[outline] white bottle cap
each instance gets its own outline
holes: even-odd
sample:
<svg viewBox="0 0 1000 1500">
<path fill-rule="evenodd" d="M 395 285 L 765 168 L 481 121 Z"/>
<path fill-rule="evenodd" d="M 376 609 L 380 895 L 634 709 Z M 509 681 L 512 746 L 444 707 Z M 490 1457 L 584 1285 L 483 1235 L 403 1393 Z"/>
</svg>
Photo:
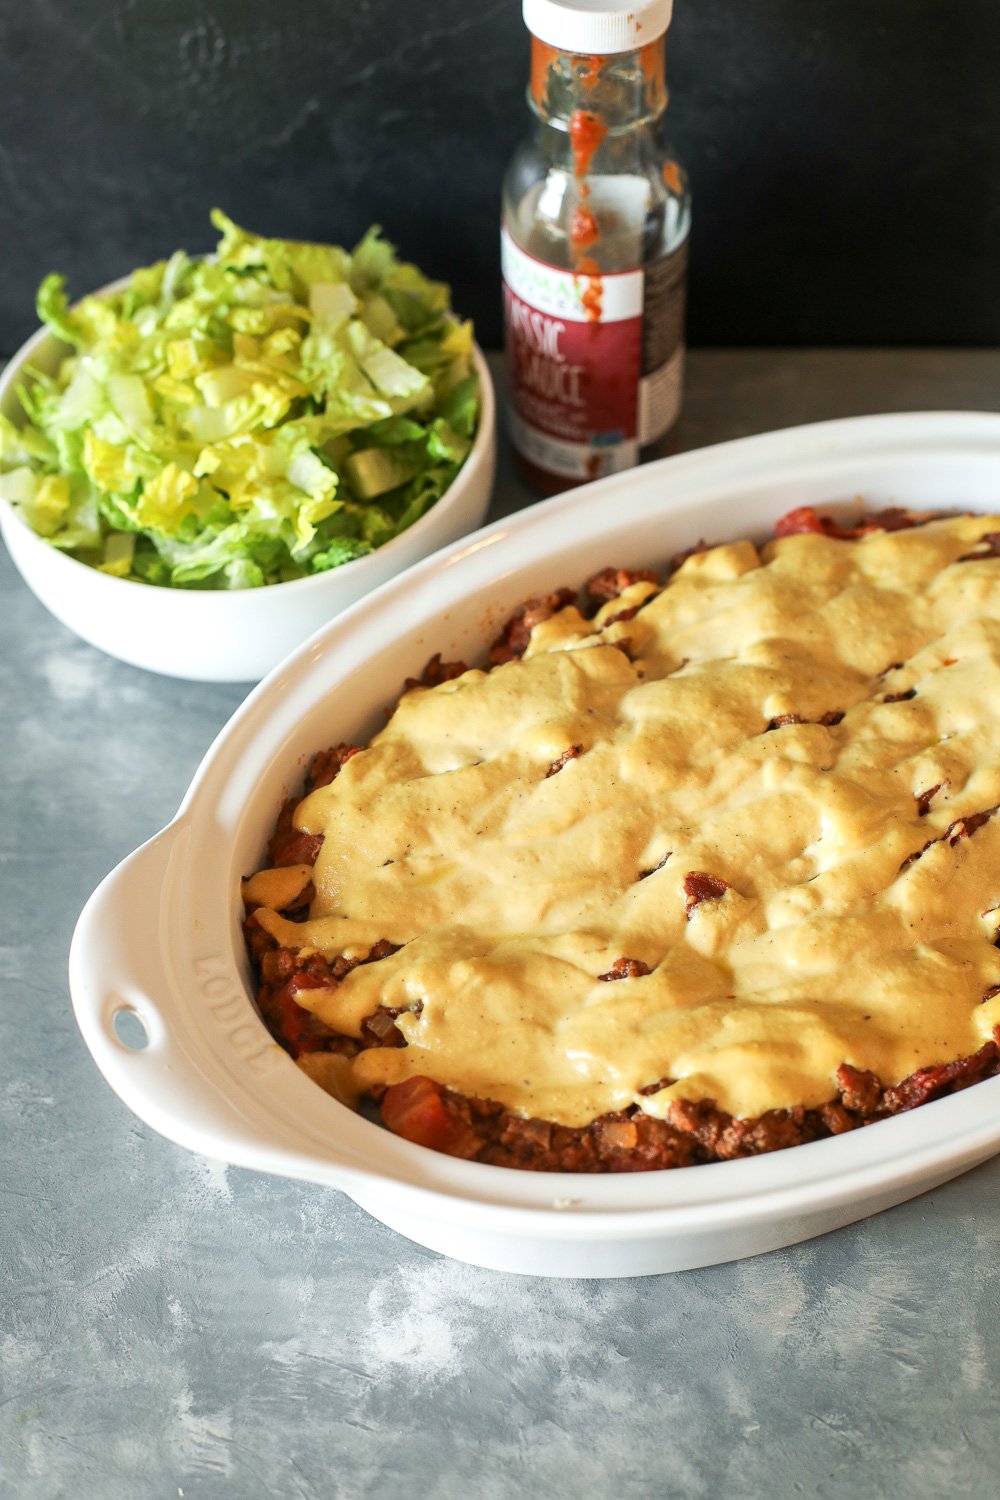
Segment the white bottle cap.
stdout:
<svg viewBox="0 0 1000 1500">
<path fill-rule="evenodd" d="M 585 55 L 599 55 L 634 51 L 655 40 L 667 30 L 671 20 L 673 0 L 634 0 L 630 6 L 617 7 L 605 0 L 523 0 L 523 16 L 525 24 L 534 37 L 560 50 Z"/>
</svg>

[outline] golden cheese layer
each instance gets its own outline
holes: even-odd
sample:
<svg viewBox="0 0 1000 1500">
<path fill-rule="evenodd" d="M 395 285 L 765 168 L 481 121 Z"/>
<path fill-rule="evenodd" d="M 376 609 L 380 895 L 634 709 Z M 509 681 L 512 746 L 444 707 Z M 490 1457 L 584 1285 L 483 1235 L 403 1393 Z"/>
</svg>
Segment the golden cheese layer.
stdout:
<svg viewBox="0 0 1000 1500">
<path fill-rule="evenodd" d="M 519 1113 L 577 1126 L 631 1104 L 662 1114 L 673 1097 L 710 1098 L 737 1117 L 832 1099 L 841 1062 L 872 1070 L 886 1083 L 977 1050 L 1000 1020 L 1000 999 L 983 999 L 1000 981 L 1000 815 L 961 836 L 957 822 L 1000 805 L 1000 560 L 958 562 L 1000 519 L 980 515 L 849 541 L 799 534 L 758 549 L 745 540 L 691 557 L 660 592 L 638 583 L 589 621 L 571 607 L 536 628 L 524 659 L 405 694 L 385 730 L 297 808 L 296 826 L 323 835 L 310 920 L 300 925 L 264 909 L 258 919 L 282 944 L 332 955 L 363 952 L 381 938 L 403 946 L 395 955 L 354 970 L 336 990 L 300 993 L 329 1026 L 352 1036 L 378 1005 L 401 1007 L 406 1048 L 363 1050 L 351 1066 L 359 1090 L 421 1074 Z M 689 907 L 684 880 L 694 871 L 722 878 L 725 894 Z M 649 974 L 611 982 L 599 979 L 622 956 L 642 961 Z M 546 771 L 572 745 L 582 752 L 551 776 Z M 645 601 L 633 620 L 608 624 L 626 606 Z M 767 727 L 789 714 L 805 722 Z"/>
</svg>

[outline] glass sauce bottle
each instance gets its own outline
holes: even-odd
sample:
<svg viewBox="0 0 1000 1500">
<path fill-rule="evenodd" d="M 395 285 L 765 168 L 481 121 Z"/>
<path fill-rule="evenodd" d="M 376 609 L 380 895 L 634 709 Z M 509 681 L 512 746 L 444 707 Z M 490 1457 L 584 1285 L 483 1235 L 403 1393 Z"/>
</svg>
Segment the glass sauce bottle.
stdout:
<svg viewBox="0 0 1000 1500">
<path fill-rule="evenodd" d="M 685 174 L 661 139 L 660 126 L 667 104 L 663 38 L 671 17 L 672 0 L 647 0 L 619 10 L 591 0 L 523 0 L 524 19 L 532 35 L 532 62 L 528 101 L 535 116 L 535 130 L 516 152 L 505 176 L 503 203 L 502 255 L 509 396 L 509 428 L 518 468 L 533 487 L 548 495 L 658 455 L 680 411 L 683 381 L 685 293 L 690 202 Z"/>
</svg>

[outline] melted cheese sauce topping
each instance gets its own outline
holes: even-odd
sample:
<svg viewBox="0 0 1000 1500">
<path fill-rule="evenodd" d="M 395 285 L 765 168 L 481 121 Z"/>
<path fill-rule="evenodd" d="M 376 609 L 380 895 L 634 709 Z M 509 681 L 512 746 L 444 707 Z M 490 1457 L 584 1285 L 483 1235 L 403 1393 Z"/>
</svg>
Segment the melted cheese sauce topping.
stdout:
<svg viewBox="0 0 1000 1500">
<path fill-rule="evenodd" d="M 536 628 L 524 659 L 405 694 L 385 730 L 297 808 L 296 826 L 323 835 L 310 920 L 300 925 L 264 909 L 257 916 L 282 944 L 332 955 L 362 953 L 383 937 L 403 946 L 395 955 L 352 971 L 338 989 L 299 994 L 334 1029 L 353 1036 L 378 1005 L 401 1007 L 406 1048 L 363 1050 L 350 1067 L 358 1090 L 420 1074 L 522 1113 L 576 1126 L 631 1104 L 662 1114 L 674 1097 L 709 1098 L 737 1117 L 833 1099 L 841 1062 L 872 1070 L 886 1083 L 977 1050 L 1000 1020 L 1000 998 L 983 1000 L 1000 981 L 1000 814 L 961 838 L 955 822 L 1000 805 L 1000 560 L 958 562 L 1000 518 L 974 516 L 848 542 L 811 534 L 774 541 L 760 553 L 746 540 L 691 557 L 660 591 L 639 583 L 587 621 L 572 606 Z M 686 910 L 685 878 L 697 871 L 724 879 L 727 890 Z M 643 961 L 648 975 L 610 982 L 599 979 L 621 956 Z M 582 752 L 548 777 L 549 767 L 572 745 Z M 634 619 L 609 625 L 612 616 L 639 602 Z M 785 714 L 805 721 L 767 728 Z"/>
</svg>

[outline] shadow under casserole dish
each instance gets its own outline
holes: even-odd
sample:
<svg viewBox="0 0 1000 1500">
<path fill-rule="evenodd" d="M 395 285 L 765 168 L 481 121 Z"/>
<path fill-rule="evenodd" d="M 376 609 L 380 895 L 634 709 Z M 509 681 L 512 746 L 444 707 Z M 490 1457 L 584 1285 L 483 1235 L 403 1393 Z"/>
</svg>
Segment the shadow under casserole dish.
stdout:
<svg viewBox="0 0 1000 1500">
<path fill-rule="evenodd" d="M 309 1076 L 344 1102 L 376 1101 L 386 1126 L 410 1140 L 469 1160 L 534 1170 L 604 1172 L 664 1169 L 767 1152 L 857 1128 L 996 1074 L 1000 993 L 1000 517 L 874 513 L 845 528 L 804 507 L 784 517 L 762 550 L 747 541 L 698 547 L 676 559 L 662 584 L 652 572 L 604 569 L 578 593 L 566 587 L 522 605 L 494 644 L 485 670 L 434 657 L 366 748 L 343 744 L 314 756 L 304 796 L 286 803 L 268 849 L 269 867 L 244 880 L 245 928 L 265 1024 Z"/>
</svg>

